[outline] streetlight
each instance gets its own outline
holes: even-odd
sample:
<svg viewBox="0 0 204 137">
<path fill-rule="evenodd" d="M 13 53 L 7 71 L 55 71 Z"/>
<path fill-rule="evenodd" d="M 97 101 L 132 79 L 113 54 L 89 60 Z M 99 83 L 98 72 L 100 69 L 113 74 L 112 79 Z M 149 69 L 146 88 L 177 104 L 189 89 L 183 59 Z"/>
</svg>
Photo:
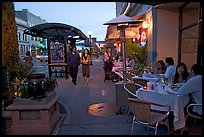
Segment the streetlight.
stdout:
<svg viewBox="0 0 204 137">
<path fill-rule="evenodd" d="M 90 30 L 88 33 L 89 37 L 89 41 L 90 49 L 90 54 L 91 58 L 90 65 L 94 65 L 92 63 L 92 41 L 91 37 L 92 33 Z"/>
<path fill-rule="evenodd" d="M 117 29 L 120 30 L 120 40 L 122 43 L 122 47 L 123 63 L 123 81 L 125 84 L 127 79 L 126 76 L 127 78 L 126 73 L 126 64 L 125 49 L 125 30 L 129 25 L 130 24 L 136 24 L 141 22 L 143 21 L 137 20 L 135 19 L 127 16 L 123 14 L 111 20 L 106 23 L 102 24 L 105 25 L 117 25 Z"/>
</svg>

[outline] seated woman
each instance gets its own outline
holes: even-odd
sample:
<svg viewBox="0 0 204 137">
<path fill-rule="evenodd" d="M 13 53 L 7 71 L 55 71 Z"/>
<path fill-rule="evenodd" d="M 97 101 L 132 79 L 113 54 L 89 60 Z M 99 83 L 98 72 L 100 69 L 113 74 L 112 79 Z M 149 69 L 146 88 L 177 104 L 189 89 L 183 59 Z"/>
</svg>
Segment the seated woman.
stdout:
<svg viewBox="0 0 204 137">
<path fill-rule="evenodd" d="M 156 73 L 161 74 L 165 74 L 166 70 L 166 66 L 163 60 L 158 60 L 156 64 Z"/>
<path fill-rule="evenodd" d="M 176 71 L 172 80 L 172 84 L 178 83 L 182 83 L 187 81 L 189 76 L 189 74 L 185 63 L 180 62 L 177 66 L 176 69 Z"/>
</svg>

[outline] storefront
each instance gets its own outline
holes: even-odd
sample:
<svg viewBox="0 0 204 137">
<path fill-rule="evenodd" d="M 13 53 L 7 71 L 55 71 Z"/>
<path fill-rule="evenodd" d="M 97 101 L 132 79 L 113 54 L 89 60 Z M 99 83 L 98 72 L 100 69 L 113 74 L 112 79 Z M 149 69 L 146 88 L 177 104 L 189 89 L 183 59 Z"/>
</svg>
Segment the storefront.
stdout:
<svg viewBox="0 0 204 137">
<path fill-rule="evenodd" d="M 164 59 L 168 56 L 172 56 L 175 61 L 176 66 L 178 62 L 182 62 L 186 63 L 189 70 L 193 64 L 197 63 L 202 65 L 202 2 L 168 2 L 166 3 L 140 2 L 140 4 L 136 3 L 129 5 L 129 9 L 125 10 L 126 12 L 120 14 L 125 14 L 132 17 L 141 15 L 145 14 L 145 20 L 147 24 L 147 52 L 148 50 L 147 57 L 147 63 L 149 64 L 153 63 L 153 64 L 157 61 L 155 60 Z"/>
</svg>

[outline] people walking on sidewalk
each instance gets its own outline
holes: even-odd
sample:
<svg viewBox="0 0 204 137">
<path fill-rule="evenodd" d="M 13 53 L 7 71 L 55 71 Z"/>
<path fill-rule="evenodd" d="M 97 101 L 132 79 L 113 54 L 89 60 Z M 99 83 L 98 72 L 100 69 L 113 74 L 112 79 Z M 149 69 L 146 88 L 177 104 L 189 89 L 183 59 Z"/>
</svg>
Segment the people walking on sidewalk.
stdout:
<svg viewBox="0 0 204 137">
<path fill-rule="evenodd" d="M 77 51 L 77 50 L 76 46 L 72 46 L 71 49 L 71 50 L 68 54 L 67 60 L 69 68 L 69 73 L 72 79 L 72 82 L 76 85 L 77 85 L 76 80 L 77 82 L 78 67 L 80 64 L 80 57 Z"/>
<path fill-rule="evenodd" d="M 89 53 L 89 51 L 87 48 L 83 50 L 81 57 L 82 70 L 82 74 L 84 78 L 84 81 L 87 82 L 88 82 L 88 78 L 90 77 L 90 67 L 91 57 Z"/>
</svg>

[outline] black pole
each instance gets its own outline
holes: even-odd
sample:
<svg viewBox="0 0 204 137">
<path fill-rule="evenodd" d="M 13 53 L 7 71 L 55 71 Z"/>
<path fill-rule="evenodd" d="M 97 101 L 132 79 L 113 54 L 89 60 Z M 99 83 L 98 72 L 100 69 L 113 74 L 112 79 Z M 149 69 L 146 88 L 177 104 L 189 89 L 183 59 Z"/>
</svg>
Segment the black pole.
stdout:
<svg viewBox="0 0 204 137">
<path fill-rule="evenodd" d="M 92 46 L 91 35 L 89 35 L 89 39 L 90 47 L 90 54 L 91 58 L 90 65 L 93 65 L 92 60 Z"/>
</svg>

